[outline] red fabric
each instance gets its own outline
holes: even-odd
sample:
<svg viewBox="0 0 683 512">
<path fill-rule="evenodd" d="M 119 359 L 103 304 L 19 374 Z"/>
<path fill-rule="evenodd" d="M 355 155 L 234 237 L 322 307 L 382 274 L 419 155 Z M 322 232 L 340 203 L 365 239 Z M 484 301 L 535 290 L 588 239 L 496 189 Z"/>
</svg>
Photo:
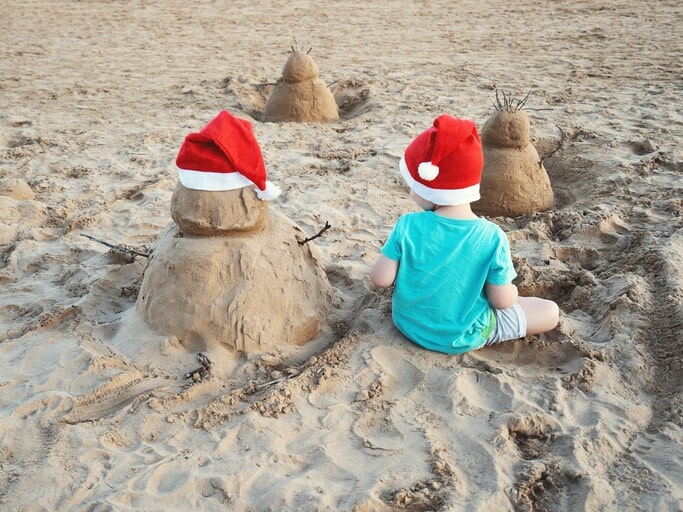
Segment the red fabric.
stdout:
<svg viewBox="0 0 683 512">
<path fill-rule="evenodd" d="M 483 154 L 479 135 L 475 123 L 470 120 L 457 118 L 447 115 L 442 115 L 434 120 L 433 126 L 421 133 L 408 147 L 404 155 L 405 161 L 411 176 L 418 182 L 432 189 L 449 190 L 463 189 L 480 183 L 483 166 Z M 439 172 L 436 178 L 430 181 L 422 179 L 418 173 L 418 165 L 423 162 L 429 162 L 439 167 Z"/>
<path fill-rule="evenodd" d="M 253 133 L 251 124 L 246 120 L 235 117 L 227 111 L 222 111 L 199 132 L 187 135 L 180 149 L 176 159 L 176 164 L 180 169 L 222 173 L 238 172 L 250 180 L 261 190 L 266 190 L 266 171 L 260 147 Z"/>
</svg>

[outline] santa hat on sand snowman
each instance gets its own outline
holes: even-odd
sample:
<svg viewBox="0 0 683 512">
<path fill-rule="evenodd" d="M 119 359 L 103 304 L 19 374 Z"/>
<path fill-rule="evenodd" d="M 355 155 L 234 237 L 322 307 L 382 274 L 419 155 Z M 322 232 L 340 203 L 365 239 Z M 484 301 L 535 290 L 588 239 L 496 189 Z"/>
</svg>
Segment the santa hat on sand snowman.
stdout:
<svg viewBox="0 0 683 512">
<path fill-rule="evenodd" d="M 237 189 L 252 185 L 256 187 L 257 197 L 262 200 L 270 200 L 280 195 L 281 189 L 266 179 L 266 170 L 260 147 L 254 135 L 251 124 L 246 120 L 235 117 L 227 111 L 222 111 L 197 133 L 187 135 L 177 155 L 176 162 L 181 184 L 189 189 L 209 191 L 224 191 Z"/>
<path fill-rule="evenodd" d="M 481 142 L 475 123 L 467 119 L 460 119 L 444 114 L 435 119 L 433 125 L 416 137 L 406 150 L 399 165 L 400 171 L 405 180 L 412 190 L 424 199 L 437 205 L 457 205 L 480 200 L 479 187 L 483 165 L 483 155 Z"/>
</svg>

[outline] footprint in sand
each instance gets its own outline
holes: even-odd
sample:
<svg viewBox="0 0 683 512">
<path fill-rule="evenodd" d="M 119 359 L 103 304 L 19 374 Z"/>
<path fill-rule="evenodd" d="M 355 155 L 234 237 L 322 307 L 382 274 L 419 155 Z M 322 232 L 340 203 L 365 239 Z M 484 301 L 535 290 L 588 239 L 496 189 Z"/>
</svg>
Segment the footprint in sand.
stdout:
<svg viewBox="0 0 683 512">
<path fill-rule="evenodd" d="M 483 373 L 477 370 L 466 369 L 459 372 L 455 380 L 454 389 L 454 396 L 459 397 L 463 397 L 466 403 L 474 407 L 486 411 L 497 412 L 512 409 L 512 401 L 513 391 L 508 384 L 504 382 L 495 375 L 488 373 Z"/>
<path fill-rule="evenodd" d="M 369 365 L 372 370 L 379 374 L 379 378 L 372 387 L 369 400 L 363 402 L 366 409 L 353 425 L 352 430 L 361 440 L 365 447 L 376 450 L 399 451 L 406 448 L 406 438 L 402 428 L 404 421 L 402 415 L 402 407 L 393 407 L 389 408 L 385 406 L 395 400 L 404 402 L 419 391 L 419 384 L 423 381 L 425 374 L 414 365 L 402 357 L 401 353 L 394 348 L 385 346 L 377 346 L 370 351 Z"/>
<path fill-rule="evenodd" d="M 618 216 L 614 214 L 609 214 L 605 219 L 601 220 L 598 226 L 599 236 L 602 242 L 603 242 L 607 245 L 615 245 L 619 249 L 625 249 L 629 245 L 631 238 L 631 230 L 627 223 Z"/>
<path fill-rule="evenodd" d="M 563 262 L 577 265 L 581 268 L 590 271 L 594 270 L 604 264 L 605 260 L 600 251 L 592 247 L 588 247 L 583 245 L 578 244 L 576 245 L 555 247 L 553 251 L 556 258 Z"/>
<path fill-rule="evenodd" d="M 406 449 L 406 439 L 404 434 L 397 428 L 391 415 L 385 414 L 377 414 L 380 412 L 373 409 L 373 413 L 364 415 L 354 423 L 352 430 L 362 441 L 364 446 L 373 450 L 400 451 Z"/>
<path fill-rule="evenodd" d="M 397 351 L 395 347 L 383 346 L 377 346 L 371 350 L 371 355 L 369 363 L 374 370 L 379 373 L 385 398 L 389 400 L 396 398 L 404 398 L 416 390 L 419 383 L 423 381 L 425 373 L 403 357 L 400 351 Z"/>
<path fill-rule="evenodd" d="M 522 458 L 526 460 L 539 459 L 548 449 L 548 445 L 552 442 L 553 436 L 551 435 L 555 428 L 553 420 L 549 417 L 537 415 L 515 417 L 509 421 L 506 427 L 505 437 L 514 442 L 518 449 Z"/>
<path fill-rule="evenodd" d="M 190 472 L 177 467 L 172 461 L 164 461 L 156 465 L 144 486 L 143 490 L 152 494 L 161 496 L 166 495 L 172 495 L 176 493 L 181 489 L 186 486 L 187 482 L 191 480 Z"/>
</svg>

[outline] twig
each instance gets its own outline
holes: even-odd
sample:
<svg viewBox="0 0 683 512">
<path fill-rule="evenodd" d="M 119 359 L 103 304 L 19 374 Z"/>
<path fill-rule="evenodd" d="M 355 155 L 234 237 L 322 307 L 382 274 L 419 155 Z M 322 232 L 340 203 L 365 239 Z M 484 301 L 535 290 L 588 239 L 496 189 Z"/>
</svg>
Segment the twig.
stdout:
<svg viewBox="0 0 683 512">
<path fill-rule="evenodd" d="M 197 353 L 197 357 L 202 366 L 208 370 L 210 370 L 212 365 L 212 363 L 205 354 L 201 353 Z"/>
<path fill-rule="evenodd" d="M 291 377 L 282 377 L 271 381 L 259 384 L 255 386 L 258 389 L 264 388 L 271 385 L 279 383 Z"/>
<path fill-rule="evenodd" d="M 531 93 L 531 91 L 529 91 L 525 97 L 521 100 L 517 102 L 516 110 L 521 110 L 525 105 Z"/>
<path fill-rule="evenodd" d="M 298 51 L 304 52 L 304 46 L 302 45 L 300 50 L 299 51 L 299 46 L 297 40 L 296 42 L 296 37 L 293 37 L 294 44 L 290 46 L 292 52 L 294 53 Z M 312 50 L 312 47 L 308 47 L 310 48 L 306 51 L 306 55 L 309 55 Z"/>
<path fill-rule="evenodd" d="M 562 148 L 564 139 L 564 133 L 560 126 L 556 124 L 555 126 L 557 127 L 560 132 L 561 135 L 559 143 L 557 147 L 552 151 L 546 155 L 540 158 L 539 162 L 539 166 L 542 165 L 543 161 L 551 156 Z"/>
<path fill-rule="evenodd" d="M 197 358 L 202 366 L 185 374 L 186 380 L 191 378 L 196 381 L 201 380 L 206 377 L 210 375 L 212 363 L 205 354 L 201 353 L 197 353 Z M 197 375 L 197 377 L 194 376 Z"/>
<path fill-rule="evenodd" d="M 297 241 L 299 245 L 303 245 L 321 236 L 325 232 L 332 227 L 331 226 L 326 220 L 324 227 L 316 234 L 303 240 L 297 240 Z"/>
<path fill-rule="evenodd" d="M 117 251 L 122 252 L 128 253 L 145 257 L 149 257 L 150 255 L 149 253 L 145 253 L 123 246 L 110 243 L 96 238 L 86 234 L 81 234 L 81 236 L 85 237 L 91 240 L 106 246 Z"/>
<path fill-rule="evenodd" d="M 521 99 L 514 99 L 512 96 L 512 92 L 507 93 L 501 89 L 503 97 L 502 102 L 498 93 L 498 89 L 496 89 L 496 101 L 493 106 L 496 110 L 500 111 L 504 110 L 511 113 L 519 111 L 524 109 L 526 103 L 532 91 L 529 91 L 525 97 Z"/>
<path fill-rule="evenodd" d="M 500 101 L 498 93 L 498 89 L 495 90 L 496 96 L 496 103 L 494 103 L 494 108 L 497 110 L 503 110 L 503 106 L 501 102 Z"/>
</svg>

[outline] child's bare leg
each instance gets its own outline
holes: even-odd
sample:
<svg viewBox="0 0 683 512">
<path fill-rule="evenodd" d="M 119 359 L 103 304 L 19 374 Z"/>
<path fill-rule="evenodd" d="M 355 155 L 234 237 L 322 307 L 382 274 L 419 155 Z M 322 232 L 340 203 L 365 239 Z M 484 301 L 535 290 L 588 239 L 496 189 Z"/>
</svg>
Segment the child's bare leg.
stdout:
<svg viewBox="0 0 683 512">
<path fill-rule="evenodd" d="M 520 305 L 527 319 L 527 335 L 538 334 L 546 332 L 555 328 L 559 321 L 559 308 L 557 304 L 550 300 L 534 297 L 518 297 L 517 303 Z"/>
</svg>

